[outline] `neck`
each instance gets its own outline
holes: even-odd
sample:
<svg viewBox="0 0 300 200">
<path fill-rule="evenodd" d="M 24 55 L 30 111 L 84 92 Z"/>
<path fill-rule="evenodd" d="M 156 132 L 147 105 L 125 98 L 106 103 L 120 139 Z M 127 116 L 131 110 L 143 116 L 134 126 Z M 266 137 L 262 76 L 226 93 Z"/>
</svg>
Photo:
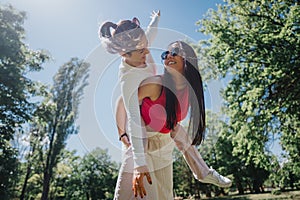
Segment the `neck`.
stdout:
<svg viewBox="0 0 300 200">
<path fill-rule="evenodd" d="M 131 61 L 125 58 L 124 61 L 124 62 L 133 67 L 142 68 L 146 67 L 146 64 L 144 63 Z"/>
<path fill-rule="evenodd" d="M 173 79 L 175 84 L 176 90 L 180 90 L 184 89 L 187 85 L 187 81 L 183 75 L 181 74 L 179 75 L 177 75 L 173 76 Z"/>
</svg>

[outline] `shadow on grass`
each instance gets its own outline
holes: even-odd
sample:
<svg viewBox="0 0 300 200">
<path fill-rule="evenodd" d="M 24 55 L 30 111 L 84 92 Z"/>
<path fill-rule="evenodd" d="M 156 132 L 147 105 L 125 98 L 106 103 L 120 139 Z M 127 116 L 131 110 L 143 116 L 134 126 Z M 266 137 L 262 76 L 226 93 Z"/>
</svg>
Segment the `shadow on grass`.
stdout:
<svg viewBox="0 0 300 200">
<path fill-rule="evenodd" d="M 236 196 L 232 195 L 232 196 L 217 197 L 211 198 L 209 199 L 216 200 L 249 200 L 251 199 L 246 196 Z"/>
</svg>

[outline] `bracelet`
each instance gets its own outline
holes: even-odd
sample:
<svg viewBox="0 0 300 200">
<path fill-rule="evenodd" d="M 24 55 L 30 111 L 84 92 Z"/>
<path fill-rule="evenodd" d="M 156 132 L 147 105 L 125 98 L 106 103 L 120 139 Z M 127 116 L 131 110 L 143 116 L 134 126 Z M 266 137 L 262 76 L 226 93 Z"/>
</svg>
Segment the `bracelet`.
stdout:
<svg viewBox="0 0 300 200">
<path fill-rule="evenodd" d="M 128 136 L 126 132 L 122 134 L 119 138 L 120 142 L 122 138 L 122 137 L 126 136 L 128 139 Z"/>
</svg>

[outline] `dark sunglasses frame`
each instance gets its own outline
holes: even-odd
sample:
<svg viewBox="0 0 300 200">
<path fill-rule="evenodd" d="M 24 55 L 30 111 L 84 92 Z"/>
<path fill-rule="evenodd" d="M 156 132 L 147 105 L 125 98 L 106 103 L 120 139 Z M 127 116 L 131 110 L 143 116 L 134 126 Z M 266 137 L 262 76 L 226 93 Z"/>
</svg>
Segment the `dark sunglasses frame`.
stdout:
<svg viewBox="0 0 300 200">
<path fill-rule="evenodd" d="M 168 54 L 171 54 L 171 56 L 177 56 L 179 53 L 179 48 L 177 47 L 175 48 L 173 48 L 170 53 L 170 51 L 164 51 L 161 55 L 161 59 L 164 60 L 167 58 Z"/>
</svg>

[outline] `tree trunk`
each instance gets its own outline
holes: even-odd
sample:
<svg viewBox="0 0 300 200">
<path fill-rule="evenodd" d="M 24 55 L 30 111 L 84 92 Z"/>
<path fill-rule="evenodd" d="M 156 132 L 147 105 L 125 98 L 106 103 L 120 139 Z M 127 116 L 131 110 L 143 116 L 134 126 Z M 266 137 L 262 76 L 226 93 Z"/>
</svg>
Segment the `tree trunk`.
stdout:
<svg viewBox="0 0 300 200">
<path fill-rule="evenodd" d="M 294 189 L 294 179 L 295 181 L 294 176 L 292 173 L 289 173 L 289 178 L 290 182 L 289 180 L 289 185 L 291 189 Z"/>
<path fill-rule="evenodd" d="M 20 200 L 23 200 L 25 196 L 25 193 L 27 185 L 31 170 L 31 164 L 29 163 L 27 167 L 26 175 L 25 178 L 24 183 L 22 189 L 21 195 L 20 196 Z"/>
<path fill-rule="evenodd" d="M 90 192 L 86 192 L 86 199 L 89 200 L 90 200 L 89 193 Z"/>
<path fill-rule="evenodd" d="M 45 170 L 44 175 L 43 186 L 43 190 L 41 200 L 48 200 L 48 197 L 50 185 L 50 179 L 51 177 L 47 170 Z"/>
<path fill-rule="evenodd" d="M 43 190 L 41 200 L 48 200 L 49 191 L 50 185 L 50 180 L 52 176 L 52 171 L 54 166 L 53 165 L 51 161 L 52 161 L 53 144 L 55 136 L 56 131 L 56 127 L 57 123 L 55 119 L 55 121 L 53 127 L 49 144 L 49 148 L 46 160 L 46 162 L 44 170 Z"/>
<path fill-rule="evenodd" d="M 33 144 L 32 148 L 31 153 L 28 159 L 28 164 L 25 178 L 24 183 L 22 189 L 21 195 L 20 196 L 20 200 L 23 200 L 25 198 L 25 194 L 27 186 L 28 180 L 30 176 L 31 170 L 32 157 L 34 155 L 35 149 L 36 144 Z"/>
<path fill-rule="evenodd" d="M 256 194 L 260 193 L 260 191 L 259 186 L 260 186 L 257 180 L 255 178 L 253 181 L 253 189 Z"/>
<path fill-rule="evenodd" d="M 212 196 L 211 192 L 210 187 L 206 186 L 205 189 L 205 194 L 207 198 L 213 197 Z"/>
<path fill-rule="evenodd" d="M 242 185 L 240 181 L 238 180 L 236 180 L 236 184 L 238 191 L 240 195 L 244 194 L 244 190 Z"/>
</svg>

